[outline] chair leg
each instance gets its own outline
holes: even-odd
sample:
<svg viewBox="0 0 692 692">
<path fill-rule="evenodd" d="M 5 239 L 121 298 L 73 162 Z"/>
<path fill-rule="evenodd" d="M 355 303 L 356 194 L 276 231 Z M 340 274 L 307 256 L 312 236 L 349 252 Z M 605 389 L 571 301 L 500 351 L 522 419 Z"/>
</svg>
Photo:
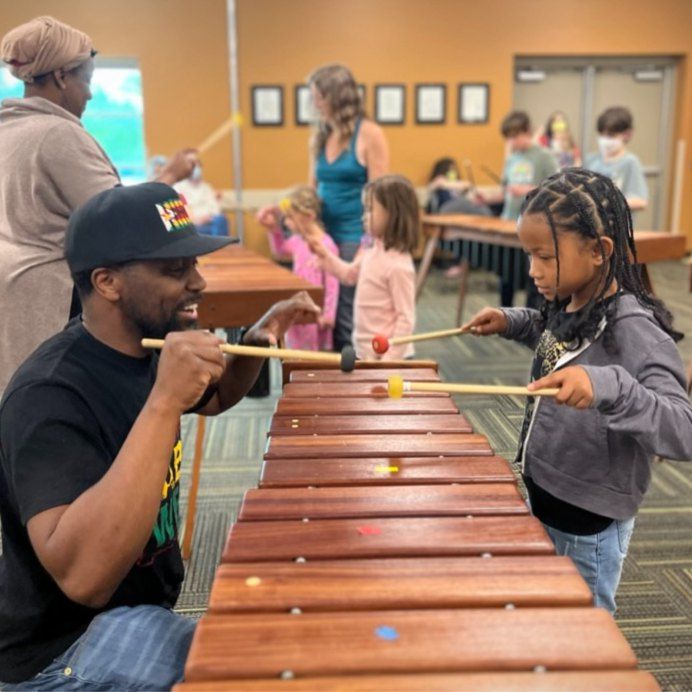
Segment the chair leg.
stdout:
<svg viewBox="0 0 692 692">
<path fill-rule="evenodd" d="M 198 414 L 197 420 L 198 424 L 196 433 L 194 454 L 193 458 L 190 490 L 189 491 L 187 509 L 181 549 L 183 560 L 189 560 L 191 553 L 196 511 L 196 505 L 199 483 L 200 471 L 204 445 L 206 417 Z"/>
<path fill-rule="evenodd" d="M 456 315 L 456 320 L 455 324 L 457 327 L 461 326 L 462 322 L 463 309 L 464 305 L 470 266 L 467 259 L 463 258 L 460 263 L 461 272 L 459 276 L 459 290 Z"/>
</svg>

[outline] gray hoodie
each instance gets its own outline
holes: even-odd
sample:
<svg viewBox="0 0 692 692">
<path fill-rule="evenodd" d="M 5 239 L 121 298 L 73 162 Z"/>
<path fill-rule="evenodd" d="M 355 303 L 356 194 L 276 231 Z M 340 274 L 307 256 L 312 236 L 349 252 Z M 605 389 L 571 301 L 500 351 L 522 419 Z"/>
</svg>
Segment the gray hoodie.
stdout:
<svg viewBox="0 0 692 692">
<path fill-rule="evenodd" d="M 595 397 L 591 409 L 584 410 L 558 405 L 550 398 L 542 397 L 536 403 L 524 445 L 523 461 L 526 471 L 538 485 L 557 498 L 598 514 L 620 520 L 634 517 L 650 482 L 650 463 L 653 455 L 680 460 L 692 460 L 692 407 L 686 391 L 684 367 L 674 342 L 660 327 L 651 312 L 642 307 L 633 295 L 625 294 L 620 297 L 610 326 L 618 352 L 614 354 L 605 350 L 602 335 L 605 322 L 593 342 L 585 342 L 579 350 L 564 352 L 554 369 L 580 364 L 589 374 Z M 503 336 L 535 349 L 544 327 L 539 312 L 526 308 L 503 309 L 509 327 Z"/>
</svg>

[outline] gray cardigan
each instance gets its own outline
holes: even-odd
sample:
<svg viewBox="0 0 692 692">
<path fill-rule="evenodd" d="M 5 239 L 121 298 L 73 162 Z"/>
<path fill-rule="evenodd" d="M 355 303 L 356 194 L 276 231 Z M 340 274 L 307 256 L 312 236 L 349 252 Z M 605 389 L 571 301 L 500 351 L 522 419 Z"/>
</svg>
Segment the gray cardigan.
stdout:
<svg viewBox="0 0 692 692">
<path fill-rule="evenodd" d="M 41 97 L 3 100 L 0 110 L 0 304 L 4 308 L 0 323 L 0 394 L 6 386 L 15 370 L 42 342 L 62 329 L 68 321 L 73 284 L 64 256 L 64 238 L 70 214 L 95 194 L 119 184 L 118 174 L 102 148 L 83 127 L 79 119 L 61 107 Z"/>
<path fill-rule="evenodd" d="M 537 484 L 558 498 L 598 514 L 620 520 L 634 517 L 650 482 L 650 463 L 653 455 L 680 460 L 692 460 L 692 408 L 687 394 L 683 364 L 674 342 L 659 326 L 652 314 L 641 306 L 633 295 L 625 294 L 618 299 L 615 315 L 610 326 L 619 352 L 612 354 L 605 350 L 602 335 L 604 324 L 593 342 L 587 342 L 577 351 L 566 351 L 556 365 L 555 370 L 570 365 L 580 365 L 586 370 L 593 386 L 595 398 L 591 408 L 586 410 L 557 405 L 551 398 L 543 397 L 537 401 L 524 445 L 523 462 L 525 470 Z M 526 308 L 503 308 L 509 326 L 503 336 L 535 349 L 544 327 L 539 312 Z"/>
</svg>

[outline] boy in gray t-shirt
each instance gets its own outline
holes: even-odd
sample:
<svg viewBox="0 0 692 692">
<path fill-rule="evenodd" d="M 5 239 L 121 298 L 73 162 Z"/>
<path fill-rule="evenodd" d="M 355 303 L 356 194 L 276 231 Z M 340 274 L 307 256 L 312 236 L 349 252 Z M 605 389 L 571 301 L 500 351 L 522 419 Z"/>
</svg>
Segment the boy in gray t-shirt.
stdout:
<svg viewBox="0 0 692 692">
<path fill-rule="evenodd" d="M 479 196 L 481 201 L 490 204 L 503 201 L 502 218 L 514 221 L 518 219 L 523 201 L 526 195 L 543 181 L 558 170 L 556 160 L 548 150 L 534 144 L 530 119 L 525 111 L 512 111 L 502 120 L 501 131 L 507 145 L 508 153 L 504 166 L 502 180 L 503 187 L 494 194 Z M 517 256 L 520 251 L 508 248 L 501 248 L 499 260 L 500 286 L 500 302 L 502 306 L 513 306 L 514 293 L 518 283 L 526 283 L 527 293 L 527 306 L 535 307 L 541 302 L 532 280 L 526 276 L 526 262 Z"/>
<path fill-rule="evenodd" d="M 640 211 L 646 208 L 648 201 L 648 189 L 642 165 L 637 156 L 627 150 L 626 145 L 632 137 L 633 121 L 631 112 L 625 107 L 613 107 L 605 110 L 598 118 L 597 123 L 599 153 L 591 153 L 585 160 L 585 168 L 610 177 L 624 195 L 632 212 Z"/>
<path fill-rule="evenodd" d="M 518 219 L 522 203 L 526 194 L 548 177 L 557 172 L 557 165 L 553 156 L 545 149 L 530 142 L 526 148 L 513 148 L 505 162 L 503 173 L 503 180 L 505 184 L 504 203 L 502 214 L 502 218 L 510 220 Z M 529 131 L 528 135 L 529 141 L 531 136 Z"/>
<path fill-rule="evenodd" d="M 503 202 L 502 219 L 517 220 L 524 197 L 546 178 L 558 171 L 556 161 L 549 151 L 533 143 L 531 120 L 525 111 L 512 111 L 502 120 L 501 131 L 507 145 L 508 155 L 504 164 L 502 179 L 503 188 L 493 193 L 483 194 L 482 201 L 486 203 L 494 203 Z"/>
</svg>

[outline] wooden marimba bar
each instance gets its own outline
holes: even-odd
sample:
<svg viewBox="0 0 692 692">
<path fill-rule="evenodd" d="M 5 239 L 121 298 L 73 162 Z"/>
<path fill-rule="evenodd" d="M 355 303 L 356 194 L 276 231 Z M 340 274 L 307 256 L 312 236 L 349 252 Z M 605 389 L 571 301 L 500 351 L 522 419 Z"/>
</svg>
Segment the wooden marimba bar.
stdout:
<svg viewBox="0 0 692 692">
<path fill-rule="evenodd" d="M 259 486 L 246 492 L 236 523 L 232 526 L 212 589 L 208 613 L 200 620 L 186 666 L 186 682 L 175 688 L 182 692 L 229 690 L 593 690 L 657 690 L 653 676 L 636 669 L 636 658 L 609 613 L 593 607 L 590 591 L 569 558 L 557 556 L 540 522 L 529 514 L 507 461 L 494 455 L 486 438 L 476 434 L 448 395 L 406 396 L 398 402 L 384 397 L 388 369 L 369 366 L 350 373 L 310 368 L 292 370 L 271 424 Z M 435 367 L 418 368 L 407 362 L 407 380 L 438 381 Z"/>
</svg>

